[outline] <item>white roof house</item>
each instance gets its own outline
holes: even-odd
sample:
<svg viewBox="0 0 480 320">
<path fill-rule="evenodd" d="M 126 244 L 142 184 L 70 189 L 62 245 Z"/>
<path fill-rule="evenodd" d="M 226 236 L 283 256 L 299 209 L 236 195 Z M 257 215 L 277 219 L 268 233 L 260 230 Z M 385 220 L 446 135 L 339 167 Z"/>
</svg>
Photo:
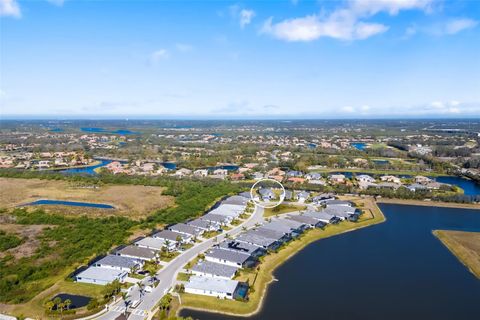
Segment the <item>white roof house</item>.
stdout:
<svg viewBox="0 0 480 320">
<path fill-rule="evenodd" d="M 203 295 L 212 296 L 220 298 L 233 299 L 234 295 L 239 283 L 238 281 L 223 279 L 207 277 L 196 276 L 192 276 L 189 280 L 185 285 L 185 292 L 195 294 Z"/>
<path fill-rule="evenodd" d="M 114 281 L 114 280 L 118 280 L 123 283 L 129 272 L 110 268 L 90 267 L 76 275 L 76 281 L 78 282 L 91 283 L 96 284 L 105 285 Z"/>
<path fill-rule="evenodd" d="M 132 258 L 115 255 L 107 255 L 94 263 L 94 266 L 98 267 L 115 269 L 123 271 L 131 272 L 135 267 L 140 267 L 142 263 L 137 260 Z"/>
<path fill-rule="evenodd" d="M 171 242 L 168 246 L 168 248 L 164 240 L 156 238 L 148 237 L 146 237 L 134 243 L 137 246 L 157 251 L 161 251 L 162 247 L 167 247 L 168 250 L 174 250 L 176 247 L 175 243 Z"/>
</svg>

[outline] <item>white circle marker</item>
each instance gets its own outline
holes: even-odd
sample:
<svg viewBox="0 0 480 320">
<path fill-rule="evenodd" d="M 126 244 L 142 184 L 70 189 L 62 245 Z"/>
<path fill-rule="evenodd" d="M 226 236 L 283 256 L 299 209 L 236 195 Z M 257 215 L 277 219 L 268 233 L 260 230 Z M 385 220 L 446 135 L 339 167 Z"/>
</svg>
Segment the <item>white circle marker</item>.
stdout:
<svg viewBox="0 0 480 320">
<path fill-rule="evenodd" d="M 259 180 L 251 187 L 250 192 L 251 199 L 255 204 L 256 205 L 263 208 L 273 208 L 279 205 L 284 201 L 285 195 L 285 189 L 283 185 L 279 182 L 277 180 L 266 178 L 264 178 Z M 260 201 L 260 197 L 256 195 L 255 190 L 256 186 L 262 182 L 269 182 L 269 183 L 273 182 L 274 184 L 278 184 L 282 192 L 277 202 L 264 202 Z"/>
</svg>

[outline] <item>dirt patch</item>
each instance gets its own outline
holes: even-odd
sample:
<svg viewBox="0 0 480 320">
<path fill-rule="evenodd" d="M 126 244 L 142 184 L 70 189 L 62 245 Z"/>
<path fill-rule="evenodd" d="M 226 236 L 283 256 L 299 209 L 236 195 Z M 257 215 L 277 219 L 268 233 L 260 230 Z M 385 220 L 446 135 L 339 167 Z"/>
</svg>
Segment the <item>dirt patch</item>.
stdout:
<svg viewBox="0 0 480 320">
<path fill-rule="evenodd" d="M 15 259 L 19 259 L 23 257 L 28 257 L 34 254 L 40 245 L 40 240 L 36 237 L 46 228 L 51 226 L 47 225 L 29 225 L 7 224 L 0 224 L 0 230 L 4 231 L 8 233 L 13 233 L 19 236 L 21 238 L 26 240 L 17 247 L 9 249 L 4 252 L 0 252 L 0 258 L 8 254 L 13 255 Z"/>
<path fill-rule="evenodd" d="M 0 178 L 0 207 L 10 208 L 41 199 L 74 201 L 83 202 L 108 204 L 114 206 L 116 209 L 101 209 L 81 207 L 63 206 L 41 206 L 48 211 L 53 212 L 65 213 L 74 215 L 85 214 L 91 216 L 102 216 L 115 215 L 126 216 L 135 219 L 146 217 L 156 210 L 169 206 L 173 204 L 174 197 L 162 195 L 163 187 L 123 185 L 105 185 L 94 187 L 73 182 L 61 181 L 54 181 L 35 179 L 22 179 Z"/>
</svg>

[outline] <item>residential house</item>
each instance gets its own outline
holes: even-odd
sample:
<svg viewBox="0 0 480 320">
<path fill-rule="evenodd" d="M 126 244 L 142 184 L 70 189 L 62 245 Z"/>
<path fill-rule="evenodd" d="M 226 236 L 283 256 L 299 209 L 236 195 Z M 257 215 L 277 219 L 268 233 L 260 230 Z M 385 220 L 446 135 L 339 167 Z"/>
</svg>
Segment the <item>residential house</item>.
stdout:
<svg viewBox="0 0 480 320">
<path fill-rule="evenodd" d="M 274 239 L 268 238 L 264 236 L 256 230 L 250 230 L 246 232 L 239 235 L 235 240 L 239 242 L 243 242 L 249 244 L 264 248 L 266 250 L 274 250 L 280 246 L 281 244 L 280 242 Z"/>
<path fill-rule="evenodd" d="M 296 193 L 295 197 L 298 202 L 303 203 L 310 197 L 310 193 L 307 191 L 303 191 Z"/>
<path fill-rule="evenodd" d="M 169 230 L 177 233 L 186 235 L 192 238 L 195 238 L 199 236 L 204 233 L 204 230 L 195 227 L 187 224 L 182 223 L 178 223 L 178 224 L 173 225 L 168 228 Z"/>
<path fill-rule="evenodd" d="M 220 248 L 225 250 L 229 250 L 243 253 L 248 254 L 253 257 L 259 257 L 265 254 L 267 252 L 264 248 L 251 244 L 234 240 L 225 240 L 216 245 Z"/>
<path fill-rule="evenodd" d="M 220 223 L 213 222 L 205 220 L 200 219 L 197 219 L 187 222 L 187 225 L 189 225 L 198 229 L 203 230 L 208 232 L 217 230 L 221 227 Z"/>
<path fill-rule="evenodd" d="M 346 179 L 345 175 L 341 174 L 331 174 L 329 177 L 329 181 L 333 183 L 337 183 L 337 184 L 341 183 L 345 183 L 345 179 Z"/>
<path fill-rule="evenodd" d="M 117 280 L 123 283 L 128 275 L 129 272 L 111 268 L 90 267 L 75 276 L 75 280 L 78 282 L 97 284 L 101 285 L 105 285 L 114 281 Z"/>
<path fill-rule="evenodd" d="M 331 200 L 335 200 L 335 198 L 334 194 L 330 193 L 322 193 L 312 198 L 312 203 L 316 204 L 317 205 L 322 205 L 326 203 L 327 201 Z"/>
<path fill-rule="evenodd" d="M 401 182 L 400 178 L 395 176 L 389 175 L 383 175 L 385 176 L 381 176 L 380 179 L 383 182 L 388 182 L 396 184 L 401 184 Z"/>
<path fill-rule="evenodd" d="M 232 217 L 224 215 L 221 215 L 210 213 L 207 214 L 201 217 L 201 219 L 215 224 L 220 224 L 218 225 L 223 226 L 229 224 L 233 219 Z"/>
<path fill-rule="evenodd" d="M 189 293 L 216 297 L 224 299 L 233 299 L 236 291 L 239 285 L 238 281 L 216 278 L 204 277 L 196 276 L 192 276 L 186 284 L 184 285 L 186 293 Z"/>
<path fill-rule="evenodd" d="M 130 273 L 134 269 L 142 266 L 144 261 L 140 262 L 137 260 L 132 258 L 115 255 L 107 255 L 94 263 L 93 266 L 97 267 L 117 269 L 117 270 L 126 271 Z"/>
<path fill-rule="evenodd" d="M 208 170 L 206 169 L 198 169 L 193 172 L 193 175 L 199 177 L 204 177 L 208 176 Z"/>
<path fill-rule="evenodd" d="M 329 213 L 322 211 L 308 211 L 303 214 L 303 215 L 309 217 L 311 217 L 325 223 L 332 223 L 332 224 L 336 223 L 340 221 L 340 219 Z"/>
<path fill-rule="evenodd" d="M 269 201 L 275 199 L 276 197 L 275 193 L 269 188 L 262 188 L 258 191 L 263 201 Z"/>
<path fill-rule="evenodd" d="M 169 230 L 162 230 L 158 232 L 153 234 L 152 237 L 155 238 L 163 240 L 165 242 L 176 243 L 174 244 L 179 245 L 183 243 L 189 243 L 193 242 L 193 236 L 188 234 L 176 232 Z"/>
<path fill-rule="evenodd" d="M 200 261 L 190 269 L 193 274 L 197 276 L 201 276 L 217 278 L 222 279 L 232 279 L 235 275 L 238 269 L 238 267 L 225 264 L 208 261 Z"/>
<path fill-rule="evenodd" d="M 245 267 L 249 267 L 255 264 L 255 259 L 248 254 L 236 251 L 226 250 L 219 248 L 214 247 L 205 254 L 205 260 L 209 261 L 228 265 L 241 268 Z"/>
<path fill-rule="evenodd" d="M 157 238 L 149 237 L 145 237 L 135 242 L 134 245 L 144 248 L 150 249 L 153 250 L 158 251 L 163 250 L 161 249 L 165 247 L 168 251 L 174 251 L 176 248 L 176 243 L 174 242 L 165 242 L 164 240 Z"/>
<path fill-rule="evenodd" d="M 119 256 L 131 258 L 140 261 L 151 261 L 156 259 L 156 252 L 153 250 L 137 246 L 130 245 L 116 251 L 116 254 Z"/>
<path fill-rule="evenodd" d="M 316 219 L 315 218 L 303 215 L 291 215 L 286 218 L 288 219 L 306 224 L 307 225 L 311 228 L 321 228 L 325 226 L 327 224 L 326 223 Z"/>
</svg>

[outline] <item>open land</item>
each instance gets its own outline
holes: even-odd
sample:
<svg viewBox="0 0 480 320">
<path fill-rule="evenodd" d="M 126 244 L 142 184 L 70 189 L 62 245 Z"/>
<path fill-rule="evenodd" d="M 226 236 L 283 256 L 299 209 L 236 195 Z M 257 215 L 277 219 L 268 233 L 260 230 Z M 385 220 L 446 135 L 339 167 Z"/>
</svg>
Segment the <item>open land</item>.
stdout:
<svg viewBox="0 0 480 320">
<path fill-rule="evenodd" d="M 91 216 L 98 216 L 115 215 L 128 217 L 134 219 L 144 218 L 156 210 L 168 207 L 173 203 L 173 197 L 162 195 L 163 188 L 151 186 L 125 185 L 103 185 L 95 187 L 79 185 L 74 182 L 33 179 L 24 179 L 0 178 L 0 187 L 2 190 L 0 197 L 0 207 L 7 208 L 24 204 L 41 199 L 61 200 L 108 204 L 113 205 L 116 209 L 100 209 L 80 207 L 73 207 L 69 206 L 67 211 L 64 206 L 43 206 L 49 211 L 54 212 L 59 211 L 74 214 L 85 213 Z"/>
</svg>

